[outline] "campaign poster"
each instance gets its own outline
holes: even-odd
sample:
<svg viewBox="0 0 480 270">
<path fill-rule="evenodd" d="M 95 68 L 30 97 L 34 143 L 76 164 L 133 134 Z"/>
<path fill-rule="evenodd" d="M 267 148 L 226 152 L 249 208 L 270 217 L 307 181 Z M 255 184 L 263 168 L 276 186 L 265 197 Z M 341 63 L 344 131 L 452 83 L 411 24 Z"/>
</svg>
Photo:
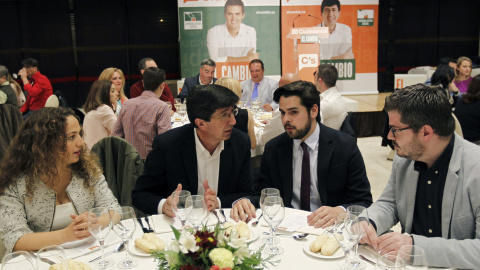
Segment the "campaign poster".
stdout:
<svg viewBox="0 0 480 270">
<path fill-rule="evenodd" d="M 265 76 L 280 76 L 281 72 L 280 39 L 280 0 L 240 0 L 230 1 L 228 7 L 225 0 L 178 0 L 180 56 L 181 60 L 181 74 L 183 78 L 198 75 L 201 60 L 210 58 L 216 62 L 216 70 L 215 77 L 220 78 L 226 76 L 242 81 L 249 79 L 250 75 L 248 64 L 252 60 L 257 58 L 264 61 Z"/>
<path fill-rule="evenodd" d="M 303 80 L 314 81 L 314 73 L 320 63 L 330 63 L 337 68 L 339 76 L 337 83 L 337 87 L 340 93 L 345 95 L 362 94 L 378 94 L 377 78 L 378 38 L 378 0 L 281 0 L 282 21 L 282 74 L 289 73 L 298 73 Z"/>
</svg>

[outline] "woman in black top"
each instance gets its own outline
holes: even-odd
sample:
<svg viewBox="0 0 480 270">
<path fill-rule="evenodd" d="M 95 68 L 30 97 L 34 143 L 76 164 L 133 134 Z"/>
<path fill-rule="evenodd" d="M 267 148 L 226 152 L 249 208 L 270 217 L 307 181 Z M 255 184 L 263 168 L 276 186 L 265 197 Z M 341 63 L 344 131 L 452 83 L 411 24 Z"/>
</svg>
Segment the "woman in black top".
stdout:
<svg viewBox="0 0 480 270">
<path fill-rule="evenodd" d="M 468 87 L 466 94 L 462 95 L 458 101 L 456 105 L 454 113 L 460 122 L 465 139 L 474 143 L 480 144 L 480 75 L 478 75 L 473 78 Z"/>
<path fill-rule="evenodd" d="M 243 109 L 238 109 L 238 113 L 235 116 L 236 123 L 234 127 L 248 134 L 251 142 L 251 149 L 256 149 L 256 139 L 254 129 L 254 121 L 250 111 Z M 229 77 L 222 77 L 215 82 L 215 84 L 223 86 L 233 91 L 241 99 L 241 85 L 239 81 Z"/>
</svg>

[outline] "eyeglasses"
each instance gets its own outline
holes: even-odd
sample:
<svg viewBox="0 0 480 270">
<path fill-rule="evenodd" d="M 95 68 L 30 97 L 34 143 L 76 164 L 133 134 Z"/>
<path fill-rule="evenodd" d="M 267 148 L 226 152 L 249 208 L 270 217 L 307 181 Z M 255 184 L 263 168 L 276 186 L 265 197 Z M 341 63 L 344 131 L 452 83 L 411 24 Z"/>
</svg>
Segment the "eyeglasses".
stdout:
<svg viewBox="0 0 480 270">
<path fill-rule="evenodd" d="M 411 129 L 414 127 L 409 127 L 398 129 L 394 128 L 390 126 L 390 130 L 395 138 L 396 138 L 396 132 L 402 131 L 404 130 Z"/>
<path fill-rule="evenodd" d="M 221 115 L 217 117 L 210 117 L 213 119 L 219 119 L 224 122 L 228 122 L 232 115 L 232 113 L 235 117 L 238 113 L 239 110 L 236 106 L 232 111 L 226 112 Z"/>
</svg>

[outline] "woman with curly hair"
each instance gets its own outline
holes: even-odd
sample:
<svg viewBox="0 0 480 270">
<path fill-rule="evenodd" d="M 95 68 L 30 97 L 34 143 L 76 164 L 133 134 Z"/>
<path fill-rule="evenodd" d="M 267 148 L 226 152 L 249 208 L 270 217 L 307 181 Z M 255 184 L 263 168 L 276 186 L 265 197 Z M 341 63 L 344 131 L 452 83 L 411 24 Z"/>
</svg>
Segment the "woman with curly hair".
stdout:
<svg viewBox="0 0 480 270">
<path fill-rule="evenodd" d="M 61 108 L 44 108 L 31 115 L 24 123 L 9 147 L 6 154 L 0 163 L 0 232 L 7 252 L 26 250 L 37 250 L 49 245 L 57 245 L 86 238 L 90 236 L 87 226 L 87 215 L 90 208 L 98 207 L 117 208 L 119 204 L 108 187 L 96 157 L 87 152 L 82 137 L 82 130 L 74 112 L 70 109 Z"/>
<path fill-rule="evenodd" d="M 124 75 L 121 69 L 111 67 L 106 69 L 100 74 L 99 79 L 100 80 L 108 80 L 112 82 L 115 86 L 116 90 L 119 94 L 120 98 L 117 102 L 114 109 L 115 109 L 117 115 L 119 115 L 120 109 L 121 109 L 121 105 L 128 99 L 125 95 L 124 93 L 125 79 Z"/>
<path fill-rule="evenodd" d="M 114 125 L 117 119 L 117 117 L 113 108 L 119 97 L 114 85 L 111 81 L 105 80 L 96 80 L 93 84 L 88 95 L 84 108 L 86 115 L 83 124 L 83 128 L 85 132 L 84 140 L 88 148 L 92 148 L 94 144 L 103 138 L 111 135 L 113 130 Z"/>
</svg>

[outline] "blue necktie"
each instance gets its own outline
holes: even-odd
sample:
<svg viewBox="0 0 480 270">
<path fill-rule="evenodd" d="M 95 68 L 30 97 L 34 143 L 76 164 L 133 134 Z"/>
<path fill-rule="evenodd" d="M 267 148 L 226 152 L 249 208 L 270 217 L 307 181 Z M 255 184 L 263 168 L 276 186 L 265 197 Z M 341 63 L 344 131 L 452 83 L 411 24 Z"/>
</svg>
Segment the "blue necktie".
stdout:
<svg viewBox="0 0 480 270">
<path fill-rule="evenodd" d="M 258 96 L 258 87 L 259 83 L 255 83 L 254 86 L 254 87 L 251 98 L 253 100 L 257 98 Z"/>
</svg>

